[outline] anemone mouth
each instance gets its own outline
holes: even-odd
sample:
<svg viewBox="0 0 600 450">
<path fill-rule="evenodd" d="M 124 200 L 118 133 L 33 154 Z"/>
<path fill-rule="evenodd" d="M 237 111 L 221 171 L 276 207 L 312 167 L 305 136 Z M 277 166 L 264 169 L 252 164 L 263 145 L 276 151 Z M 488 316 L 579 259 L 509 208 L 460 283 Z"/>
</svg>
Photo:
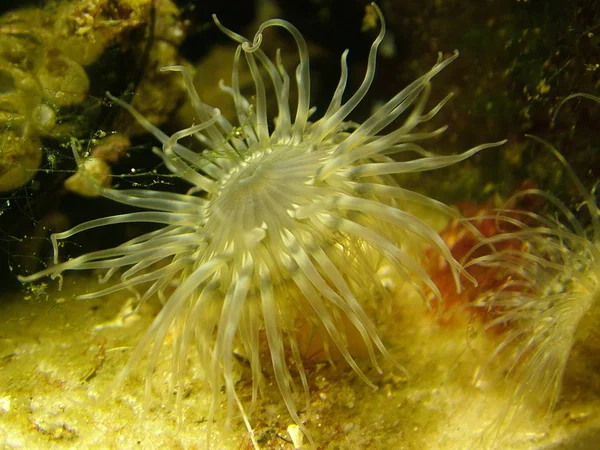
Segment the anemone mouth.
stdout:
<svg viewBox="0 0 600 450">
<path fill-rule="evenodd" d="M 210 196 L 207 211 L 206 229 L 215 236 L 225 235 L 224 230 L 229 230 L 233 225 L 241 231 L 260 227 L 276 232 L 287 227 L 293 226 L 293 211 L 300 205 L 311 201 L 323 194 L 311 183 L 323 157 L 322 153 L 312 152 L 305 146 L 274 145 L 251 153 L 238 163 L 221 179 L 218 192 Z"/>
</svg>

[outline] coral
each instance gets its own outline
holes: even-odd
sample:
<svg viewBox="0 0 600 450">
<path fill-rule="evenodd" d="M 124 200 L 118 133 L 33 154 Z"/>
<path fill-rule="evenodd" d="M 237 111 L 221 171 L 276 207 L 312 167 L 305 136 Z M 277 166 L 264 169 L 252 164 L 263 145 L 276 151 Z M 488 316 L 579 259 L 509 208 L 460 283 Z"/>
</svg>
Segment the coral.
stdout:
<svg viewBox="0 0 600 450">
<path fill-rule="evenodd" d="M 275 18 L 262 24 L 251 41 L 217 23 L 220 29 L 237 43 L 231 86 L 220 86 L 234 101 L 238 124 L 232 124 L 216 109 L 202 103 L 186 67 L 173 66 L 162 69 L 181 73 L 195 113 L 191 126 L 168 136 L 127 103 L 110 95 L 111 99 L 129 112 L 163 144 L 156 152 L 174 175 L 192 185 L 186 194 L 137 189 L 115 190 L 98 186 L 98 191 L 106 198 L 146 210 L 93 220 L 52 236 L 56 264 L 20 280 L 29 283 L 46 276 L 58 277 L 67 270 L 105 269 L 104 282 L 123 268 L 119 283 L 100 291 L 79 296 L 85 300 L 123 289 L 143 287 L 142 303 L 157 293 L 164 305 L 133 353 L 118 382 L 128 375 L 150 346 L 146 383 L 149 396 L 149 381 L 164 343 L 172 339 L 170 388 L 176 392 L 176 406 L 180 410 L 191 347 L 196 344 L 198 361 L 213 397 L 207 423 L 212 424 L 223 383 L 229 412 L 237 405 L 252 437 L 248 416 L 235 388 L 234 350 L 242 351 L 252 371 L 252 404 L 256 399 L 268 364 L 294 424 L 313 441 L 296 404 L 297 394 L 309 391 L 300 346 L 300 330 L 308 328 L 323 335 L 325 351 L 331 345 L 364 381 L 373 387 L 352 353 L 352 338 L 361 341 L 374 367 L 379 369 L 376 352 L 391 358 L 364 306 L 377 301 L 384 288 L 376 274 L 381 267 L 390 266 L 425 299 L 431 291 L 439 300 L 440 292 L 420 263 L 423 246 L 435 250 L 451 268 L 456 287 L 460 289 L 459 274 L 464 272 L 437 233 L 430 226 L 405 210 L 404 205 L 417 205 L 456 217 L 456 213 L 444 204 L 398 186 L 390 175 L 428 171 L 455 164 L 502 142 L 480 145 L 458 155 L 438 155 L 422 148 L 417 142 L 438 136 L 444 129 L 419 131 L 418 127 L 435 116 L 449 97 L 427 110 L 431 79 L 457 57 L 440 58 L 431 69 L 380 107 L 361 124 L 348 121 L 348 116 L 359 105 L 374 80 L 377 52 L 386 30 L 380 10 L 372 4 L 382 26 L 370 49 L 367 70 L 360 87 L 344 102 L 343 97 L 348 77 L 345 51 L 341 58 L 341 77 L 327 110 L 314 122 L 310 120 L 316 111 L 310 107 L 310 78 L 308 48 L 300 33 L 292 24 Z M 162 227 L 117 246 L 58 262 L 58 242 L 93 228 L 132 222 L 156 223 Z M 294 115 L 290 109 L 291 80 L 277 53 L 274 61 L 261 50 L 264 31 L 272 27 L 284 28 L 296 42 L 300 61 L 296 70 L 297 105 Z M 251 103 L 241 92 L 238 80 L 243 56 L 255 84 Z M 277 115 L 268 112 L 264 83 L 272 83 L 276 97 Z M 178 142 L 191 136 L 206 148 L 199 152 Z M 260 356 L 265 339 L 269 363 L 265 365 Z M 393 130 L 384 131 L 405 113 L 404 122 Z M 295 385 L 292 365 L 302 384 L 301 390 Z"/>
</svg>

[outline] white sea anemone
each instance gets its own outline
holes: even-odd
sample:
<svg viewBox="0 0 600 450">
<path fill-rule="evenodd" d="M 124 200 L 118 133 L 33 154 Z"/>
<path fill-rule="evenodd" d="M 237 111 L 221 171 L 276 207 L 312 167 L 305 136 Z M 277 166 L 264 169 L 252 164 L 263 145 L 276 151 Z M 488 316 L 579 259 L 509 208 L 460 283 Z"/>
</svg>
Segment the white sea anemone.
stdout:
<svg viewBox="0 0 600 450">
<path fill-rule="evenodd" d="M 482 293 L 472 305 L 488 310 L 492 318 L 485 326 L 499 333 L 499 342 L 490 356 L 488 363 L 498 368 L 503 375 L 509 395 L 507 403 L 488 431 L 493 446 L 497 439 L 510 434 L 515 418 L 530 414 L 551 412 L 559 399 L 566 367 L 574 345 L 591 337 L 597 324 L 600 293 L 600 214 L 593 191 L 588 193 L 575 173 L 561 154 L 550 144 L 534 136 L 529 136 L 551 151 L 560 161 L 582 197 L 589 216 L 589 227 L 585 226 L 567 206 L 553 195 L 538 189 L 529 189 L 518 193 L 511 201 L 530 196 L 538 197 L 550 205 L 552 212 L 543 216 L 527 210 L 504 208 L 494 216 L 500 227 L 509 231 L 484 239 L 477 247 L 490 246 L 497 250 L 470 261 L 469 265 L 477 264 L 494 269 L 497 277 L 505 281 L 499 289 Z"/>
<path fill-rule="evenodd" d="M 295 329 L 301 319 L 323 332 L 355 372 L 371 385 L 348 348 L 348 329 L 353 326 L 366 347 L 373 365 L 377 368 L 376 351 L 390 358 L 363 306 L 379 282 L 376 272 L 386 262 L 426 297 L 425 290 L 441 296 L 411 248 L 427 246 L 437 251 L 451 267 L 459 289 L 458 274 L 463 270 L 437 234 L 425 223 L 400 207 L 410 202 L 453 215 L 452 209 L 434 200 L 397 186 L 389 175 L 432 170 L 454 164 L 498 143 L 482 145 L 458 155 L 440 156 L 425 150 L 415 142 L 439 135 L 443 130 L 415 132 L 418 125 L 433 118 L 450 96 L 426 111 L 431 79 L 457 57 L 457 53 L 443 61 L 441 56 L 431 70 L 389 100 L 360 125 L 346 120 L 373 84 L 378 49 L 386 29 L 379 9 L 374 5 L 382 27 L 370 50 L 367 70 L 359 89 L 344 102 L 343 97 L 348 77 L 347 50 L 341 56 L 341 77 L 327 109 L 317 121 L 311 121 L 308 47 L 296 27 L 279 19 L 265 21 L 251 41 L 227 29 L 214 19 L 221 30 L 239 44 L 235 53 L 231 86 L 219 85 L 234 100 L 238 124 L 229 123 L 217 110 L 203 103 L 194 88 L 191 75 L 183 66 L 166 67 L 161 70 L 181 72 L 195 113 L 192 126 L 168 136 L 127 104 L 109 95 L 162 143 L 162 150 L 156 150 L 172 173 L 192 186 L 186 195 L 141 189 L 118 190 L 99 188 L 103 197 L 146 210 L 93 220 L 51 237 L 56 256 L 59 241 L 93 228 L 130 222 L 151 222 L 164 226 L 110 249 L 91 252 L 58 264 L 20 280 L 28 282 L 50 275 L 54 277 L 68 270 L 107 269 L 103 282 L 123 268 L 119 284 L 78 298 L 89 299 L 127 288 L 144 288 L 142 302 L 158 292 L 165 304 L 134 352 L 121 378 L 139 361 L 146 347 L 151 347 L 148 365 L 149 379 L 168 332 L 173 334 L 171 357 L 178 405 L 181 401 L 189 349 L 194 343 L 213 398 L 208 423 L 214 416 L 223 383 L 230 409 L 236 403 L 249 429 L 248 418 L 237 395 L 234 380 L 234 347 L 244 348 L 252 370 L 254 399 L 261 379 L 260 335 L 266 336 L 274 378 L 293 421 L 309 436 L 294 401 L 294 384 L 287 358 L 292 361 L 306 395 L 309 388 Z M 277 52 L 274 63 L 261 49 L 264 30 L 280 26 L 294 38 L 300 56 L 296 72 L 297 107 L 293 116 L 290 110 L 290 79 Z M 243 55 L 256 88 L 251 102 L 240 93 L 239 78 Z M 278 110 L 270 126 L 265 83 L 271 82 Z M 197 153 L 179 143 L 180 138 L 194 136 L 207 149 Z M 404 112 L 407 116 L 400 128 L 381 133 Z M 401 163 L 391 157 L 402 154 Z"/>
</svg>

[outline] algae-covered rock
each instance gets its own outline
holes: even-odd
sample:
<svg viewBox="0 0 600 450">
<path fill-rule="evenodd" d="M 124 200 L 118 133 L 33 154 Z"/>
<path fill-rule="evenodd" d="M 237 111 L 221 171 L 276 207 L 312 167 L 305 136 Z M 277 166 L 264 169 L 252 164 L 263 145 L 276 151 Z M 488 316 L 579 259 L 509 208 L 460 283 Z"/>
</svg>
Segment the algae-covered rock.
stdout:
<svg viewBox="0 0 600 450">
<path fill-rule="evenodd" d="M 158 67 L 182 63 L 176 49 L 185 36 L 178 9 L 170 0 L 122 0 L 115 2 L 104 0 L 75 0 L 50 2 L 42 8 L 15 9 L 0 16 L 0 131 L 10 129 L 22 134 L 26 128 L 30 143 L 43 136 L 49 147 L 69 155 L 72 148 L 60 144 L 73 137 L 84 139 L 96 132 L 102 120 L 104 104 L 104 92 L 109 89 L 118 94 L 135 91 L 142 92 L 135 101 L 153 111 L 149 119 L 156 124 L 164 122 L 177 105 L 183 91 L 182 85 L 177 77 L 156 74 Z M 14 190 L 31 179 L 43 160 L 44 148 L 40 144 L 37 149 L 38 156 L 22 163 L 29 176 L 15 178 L 12 164 L 20 164 L 13 156 L 7 156 L 8 148 L 0 159 L 0 190 Z M 109 131 L 135 132 L 131 121 L 111 123 Z"/>
</svg>

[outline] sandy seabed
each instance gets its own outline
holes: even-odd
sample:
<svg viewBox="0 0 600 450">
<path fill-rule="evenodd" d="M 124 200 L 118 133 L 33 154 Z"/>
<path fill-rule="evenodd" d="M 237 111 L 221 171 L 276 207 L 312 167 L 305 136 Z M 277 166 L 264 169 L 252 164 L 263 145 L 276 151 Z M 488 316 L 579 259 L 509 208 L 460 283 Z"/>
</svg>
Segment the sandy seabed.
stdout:
<svg viewBox="0 0 600 450">
<path fill-rule="evenodd" d="M 170 370 L 166 351 L 151 379 L 153 395 L 146 408 L 144 401 L 145 362 L 119 386 L 113 387 L 112 383 L 158 309 L 149 305 L 131 314 L 132 299 L 127 291 L 92 300 L 80 301 L 74 299 L 74 294 L 94 290 L 95 282 L 90 277 L 66 276 L 61 291 L 56 290 L 56 283 L 4 298 L 0 304 L 0 449 L 128 449 L 132 448 L 205 449 L 207 436 L 206 418 L 211 396 L 200 380 L 201 375 L 191 356 L 183 412 L 184 419 L 180 425 L 167 393 Z M 413 307 L 405 305 L 402 314 L 382 322 L 382 335 L 393 357 L 406 367 L 409 377 L 390 364 L 383 362 L 384 375 L 380 375 L 374 369 L 366 369 L 367 376 L 379 387 L 375 392 L 366 385 L 343 362 L 332 367 L 324 361 L 307 362 L 312 407 L 301 414 L 320 449 L 459 449 L 482 448 L 481 436 L 498 415 L 504 400 L 501 390 L 472 380 L 478 369 L 477 353 L 485 348 L 473 349 L 465 344 L 468 324 L 441 324 L 416 303 Z M 550 417 L 517 422 L 499 449 L 600 449 L 600 398 L 589 392 L 589 387 L 576 383 L 565 387 L 562 400 Z M 287 427 L 292 424 L 274 386 L 267 377 L 265 395 L 250 418 L 262 449 L 294 449 Z M 236 413 L 228 427 L 226 408 L 223 403 L 212 429 L 212 449 L 244 449 L 252 447 L 247 430 Z M 248 404 L 251 394 L 250 370 L 238 357 L 237 387 L 241 400 Z M 575 375 L 565 379 L 585 379 L 585 374 Z M 368 368 L 370 364 L 365 359 L 361 366 Z"/>
</svg>

